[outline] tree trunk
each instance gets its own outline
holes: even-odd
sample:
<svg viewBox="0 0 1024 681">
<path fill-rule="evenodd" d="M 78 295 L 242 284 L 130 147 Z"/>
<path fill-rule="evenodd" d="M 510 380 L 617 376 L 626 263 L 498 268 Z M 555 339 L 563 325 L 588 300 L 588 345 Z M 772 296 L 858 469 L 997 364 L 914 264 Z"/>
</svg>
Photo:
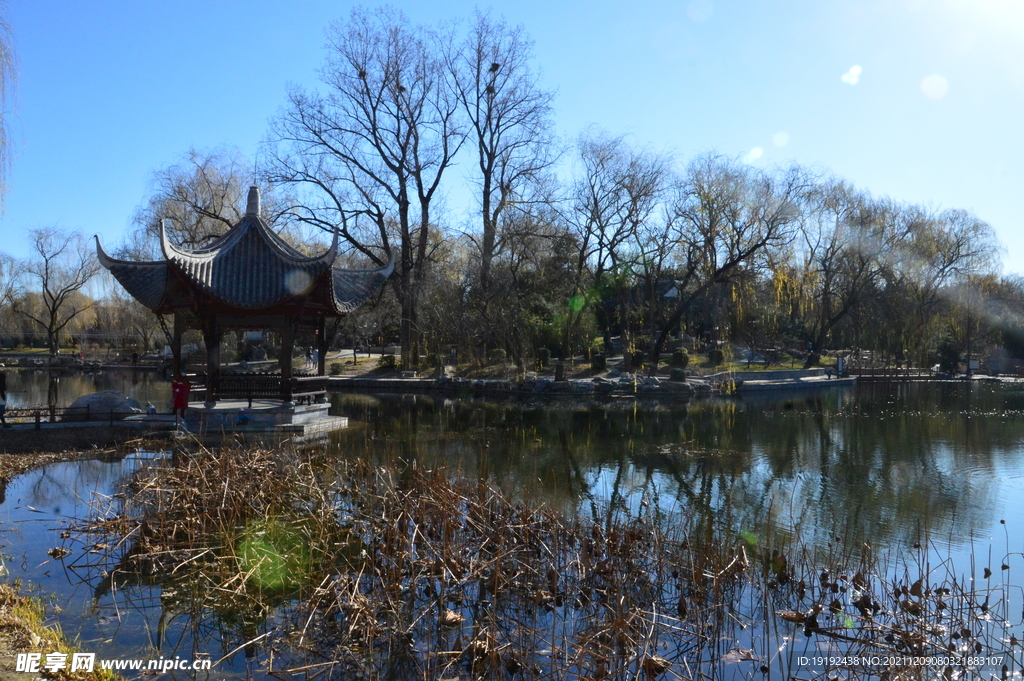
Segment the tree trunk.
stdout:
<svg viewBox="0 0 1024 681">
<path fill-rule="evenodd" d="M 483 230 L 481 252 L 480 284 L 482 295 L 482 302 L 486 309 L 490 285 L 490 276 L 496 238 L 495 222 L 491 219 L 490 208 L 491 199 L 490 194 L 490 176 L 485 172 L 484 177 L 484 187 L 482 195 L 482 222 Z"/>
<path fill-rule="evenodd" d="M 291 386 L 293 373 L 292 362 L 292 357 L 294 342 L 294 336 L 293 319 L 286 315 L 281 333 L 281 347 L 279 360 L 279 364 L 281 372 L 281 398 L 284 403 L 291 403 L 293 395 Z"/>
</svg>

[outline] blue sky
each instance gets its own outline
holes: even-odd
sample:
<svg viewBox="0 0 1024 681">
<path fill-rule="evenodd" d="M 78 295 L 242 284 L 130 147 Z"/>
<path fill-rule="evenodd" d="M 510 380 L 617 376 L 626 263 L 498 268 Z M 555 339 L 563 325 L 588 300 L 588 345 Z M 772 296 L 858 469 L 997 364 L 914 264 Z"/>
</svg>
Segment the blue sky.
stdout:
<svg viewBox="0 0 1024 681">
<path fill-rule="evenodd" d="M 1024 0 L 694 0 L 627 3 L 519 0 L 478 5 L 525 27 L 536 42 L 536 60 L 546 86 L 556 90 L 556 126 L 567 140 L 591 124 L 675 156 L 681 162 L 710 149 L 764 166 L 797 162 L 832 172 L 873 193 L 938 208 L 966 208 L 993 225 L 1005 248 L 1004 270 L 1024 274 L 1024 220 L 1021 199 L 1024 175 Z M 20 64 L 16 109 L 11 121 L 15 149 L 5 213 L 0 220 L 0 250 L 21 257 L 27 252 L 26 230 L 51 225 L 99 234 L 108 245 L 119 241 L 150 190 L 152 171 L 173 163 L 190 148 L 236 147 L 251 159 L 292 83 L 315 88 L 328 23 L 346 17 L 355 3 L 318 1 L 90 2 L 11 0 L 7 9 Z M 431 23 L 470 16 L 476 2 L 452 0 L 396 3 L 413 21 Z M 467 207 L 461 193 L 453 189 L 446 204 L 456 225 Z"/>
</svg>

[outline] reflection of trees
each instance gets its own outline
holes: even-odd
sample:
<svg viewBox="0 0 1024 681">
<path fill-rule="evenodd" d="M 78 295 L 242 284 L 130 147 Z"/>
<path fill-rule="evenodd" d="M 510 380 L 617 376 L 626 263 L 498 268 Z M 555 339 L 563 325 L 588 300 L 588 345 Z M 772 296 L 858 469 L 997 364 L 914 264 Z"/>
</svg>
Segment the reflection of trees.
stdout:
<svg viewBox="0 0 1024 681">
<path fill-rule="evenodd" d="M 27 475 L 28 484 L 24 487 L 19 496 L 23 503 L 35 508 L 52 510 L 56 516 L 71 516 L 78 510 L 83 509 L 86 503 L 92 500 L 93 490 L 110 489 L 117 480 L 129 474 L 134 468 L 135 463 L 127 462 L 117 466 L 112 466 L 109 459 L 101 458 L 90 458 L 70 462 L 50 464 Z"/>
<path fill-rule="evenodd" d="M 103 390 L 117 390 L 144 403 L 150 401 L 161 409 L 170 405 L 170 384 L 155 372 L 145 371 L 112 370 L 99 373 L 83 373 L 71 371 L 26 370 L 8 370 L 9 389 L 12 399 L 11 408 L 32 407 L 52 404 L 59 408 L 68 405 L 80 396 Z"/>
<path fill-rule="evenodd" d="M 369 426 L 342 438 L 347 455 L 393 458 L 416 455 L 421 465 L 456 467 L 471 475 L 488 475 L 504 487 L 566 511 L 596 496 L 617 505 L 634 504 L 652 489 L 688 511 L 716 516 L 728 510 L 737 531 L 767 525 L 787 535 L 797 526 L 808 541 L 832 532 L 857 541 L 913 543 L 925 537 L 961 535 L 991 523 L 995 471 L 1015 449 L 1022 427 L 997 415 L 1014 402 L 996 388 L 941 384 L 860 387 L 855 395 L 832 393 L 774 401 L 704 401 L 687 405 L 625 402 L 597 403 L 504 403 L 464 400 L 382 398 L 371 402 L 339 398 L 343 411 Z"/>
<path fill-rule="evenodd" d="M 49 377 L 46 405 L 52 409 L 58 406 L 58 401 L 60 378 L 56 372 L 51 371 Z"/>
</svg>

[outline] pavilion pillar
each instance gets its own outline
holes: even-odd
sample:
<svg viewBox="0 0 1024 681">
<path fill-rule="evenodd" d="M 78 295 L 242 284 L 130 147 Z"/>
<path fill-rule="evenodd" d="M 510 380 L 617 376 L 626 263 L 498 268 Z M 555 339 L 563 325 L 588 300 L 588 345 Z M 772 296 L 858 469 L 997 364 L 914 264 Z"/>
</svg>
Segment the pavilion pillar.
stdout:
<svg viewBox="0 0 1024 681">
<path fill-rule="evenodd" d="M 285 316 L 281 332 L 281 345 L 279 362 L 281 371 L 281 398 L 286 406 L 292 405 L 292 379 L 293 375 L 292 362 L 292 357 L 294 342 L 294 322 L 291 316 Z"/>
<path fill-rule="evenodd" d="M 317 376 L 324 376 L 326 373 L 326 357 L 328 346 L 328 342 L 326 328 L 326 318 L 322 317 L 318 320 L 317 335 L 317 348 L 318 352 L 317 371 Z"/>
<path fill-rule="evenodd" d="M 171 349 L 172 355 L 171 368 L 172 376 L 176 376 L 182 373 L 183 370 L 181 352 L 181 342 L 184 325 L 178 312 L 174 314 L 172 337 L 171 340 Z"/>
<path fill-rule="evenodd" d="M 212 408 L 217 403 L 217 391 L 219 387 L 220 369 L 220 351 L 221 331 L 218 327 L 215 313 L 211 314 L 203 323 L 203 333 L 207 354 L 207 395 L 205 404 L 206 408 Z"/>
</svg>

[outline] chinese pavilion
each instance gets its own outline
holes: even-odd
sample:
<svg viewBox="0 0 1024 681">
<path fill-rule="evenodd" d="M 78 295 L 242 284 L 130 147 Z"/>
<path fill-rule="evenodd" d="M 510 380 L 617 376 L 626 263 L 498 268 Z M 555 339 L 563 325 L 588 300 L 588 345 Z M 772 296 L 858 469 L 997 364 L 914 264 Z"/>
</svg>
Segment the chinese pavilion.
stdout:
<svg viewBox="0 0 1024 681">
<path fill-rule="evenodd" d="M 99 261 L 135 299 L 159 315 L 173 315 L 172 370 L 177 375 L 181 370 L 181 338 L 186 329 L 201 330 L 207 351 L 206 402 L 209 407 L 220 397 L 277 397 L 289 404 L 303 390 L 302 379 L 293 376 L 292 357 L 295 335 L 303 329 L 315 331 L 318 350 L 317 376 L 324 377 L 327 346 L 326 319 L 343 317 L 364 303 L 379 290 L 393 271 L 394 261 L 383 267 L 363 271 L 338 267 L 338 234 L 327 251 L 319 256 L 307 257 L 272 231 L 260 215 L 259 188 L 250 187 L 245 216 L 227 232 L 202 248 L 187 250 L 170 244 L 162 224 L 160 238 L 163 260 L 129 261 L 111 258 L 96 239 Z M 221 376 L 219 349 L 225 331 L 271 330 L 281 335 L 280 376 Z"/>
</svg>

